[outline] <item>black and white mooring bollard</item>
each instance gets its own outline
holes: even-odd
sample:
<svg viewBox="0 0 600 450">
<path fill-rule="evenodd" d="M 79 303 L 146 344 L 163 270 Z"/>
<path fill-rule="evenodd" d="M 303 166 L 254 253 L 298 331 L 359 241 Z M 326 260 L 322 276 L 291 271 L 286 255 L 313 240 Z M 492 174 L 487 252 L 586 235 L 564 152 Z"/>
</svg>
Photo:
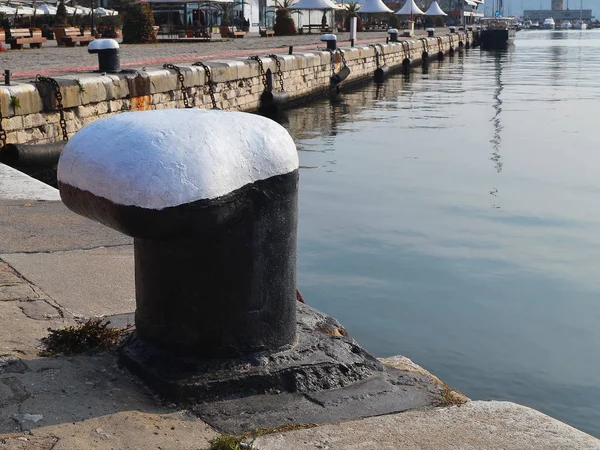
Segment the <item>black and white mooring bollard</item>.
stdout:
<svg viewBox="0 0 600 450">
<path fill-rule="evenodd" d="M 396 28 L 392 28 L 387 31 L 390 43 L 391 42 L 398 42 L 398 37 L 399 33 L 397 29 Z"/>
<path fill-rule="evenodd" d="M 322 42 L 326 42 L 328 51 L 329 50 L 336 50 L 337 48 L 337 36 L 334 34 L 323 34 L 320 39 Z"/>
<path fill-rule="evenodd" d="M 92 54 L 98 54 L 99 69 L 98 72 L 116 73 L 120 71 L 119 45 L 115 39 L 96 39 L 88 44 L 88 52 Z"/>
<path fill-rule="evenodd" d="M 449 28 L 449 32 L 452 33 L 456 33 L 456 27 L 454 26 L 450 26 Z"/>
<path fill-rule="evenodd" d="M 428 37 L 434 37 L 435 33 L 435 29 L 433 28 L 428 28 L 427 31 Z"/>
<path fill-rule="evenodd" d="M 134 237 L 136 304 L 135 318 L 137 338 L 151 347 L 165 350 L 172 354 L 205 358 L 234 358 L 260 351 L 273 352 L 292 346 L 296 336 L 296 263 L 298 156 L 293 140 L 284 128 L 272 120 L 253 114 L 212 110 L 178 109 L 126 113 L 98 120 L 80 130 L 67 144 L 58 163 L 58 182 L 62 201 L 73 211 Z"/>
</svg>

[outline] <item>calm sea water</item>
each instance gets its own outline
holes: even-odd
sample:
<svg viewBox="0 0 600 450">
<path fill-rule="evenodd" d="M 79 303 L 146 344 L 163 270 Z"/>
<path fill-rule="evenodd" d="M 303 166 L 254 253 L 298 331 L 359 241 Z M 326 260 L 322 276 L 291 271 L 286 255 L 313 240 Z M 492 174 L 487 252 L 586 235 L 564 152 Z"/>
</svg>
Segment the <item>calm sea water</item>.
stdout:
<svg viewBox="0 0 600 450">
<path fill-rule="evenodd" d="M 287 126 L 300 149 L 301 173 L 299 243 L 299 285 L 308 303 L 338 318 L 361 344 L 377 356 L 406 355 L 474 399 L 507 399 L 531 406 L 600 437 L 600 141 L 600 31 L 570 32 L 520 31 L 514 49 L 504 52 L 487 52 L 477 49 L 442 63 L 432 62 L 426 72 L 417 69 L 408 80 L 398 74 L 379 87 L 369 83 L 332 100 L 326 99 L 289 112 Z"/>
</svg>

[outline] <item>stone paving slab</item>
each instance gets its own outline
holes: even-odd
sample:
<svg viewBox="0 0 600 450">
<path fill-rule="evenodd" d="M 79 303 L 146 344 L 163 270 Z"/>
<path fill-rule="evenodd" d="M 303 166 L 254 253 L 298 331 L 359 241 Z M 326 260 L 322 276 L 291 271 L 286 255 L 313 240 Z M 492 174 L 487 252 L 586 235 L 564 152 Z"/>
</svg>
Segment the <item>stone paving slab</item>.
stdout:
<svg viewBox="0 0 600 450">
<path fill-rule="evenodd" d="M 376 450 L 480 450 L 600 450 L 600 441 L 595 438 L 535 410 L 509 402 L 486 401 L 473 401 L 460 406 L 409 411 L 404 413 L 377 417 L 264 436 L 256 439 L 254 447 L 261 450 L 279 450 L 283 449 L 306 450 L 322 449 L 349 450 L 369 449 Z"/>
<path fill-rule="evenodd" d="M 0 255 L 3 260 L 69 313 L 77 317 L 88 317 L 128 313 L 135 310 L 134 263 L 132 245 L 114 247 L 44 253 L 17 253 Z"/>
<path fill-rule="evenodd" d="M 132 239 L 95 222 L 84 218 L 70 211 L 59 201 L 4 200 L 4 191 L 0 191 L 0 255 L 22 252 L 47 252 L 67 250 L 96 248 L 102 246 L 111 246 L 132 244 Z"/>
<path fill-rule="evenodd" d="M 87 449 L 205 449 L 217 434 L 200 420 L 188 412 L 160 405 L 149 393 L 135 383 L 128 374 L 118 369 L 114 355 L 108 353 L 94 356 L 22 359 L 14 370 L 0 371 L 0 433 L 13 433 L 0 437 L 0 448 L 37 448 L 46 450 Z"/>
<path fill-rule="evenodd" d="M 30 200 L 60 201 L 60 196 L 57 190 L 35 179 L 28 176 L 17 170 L 0 163 L 0 198 L 10 200 L 17 200 L 19 199 Z"/>
</svg>

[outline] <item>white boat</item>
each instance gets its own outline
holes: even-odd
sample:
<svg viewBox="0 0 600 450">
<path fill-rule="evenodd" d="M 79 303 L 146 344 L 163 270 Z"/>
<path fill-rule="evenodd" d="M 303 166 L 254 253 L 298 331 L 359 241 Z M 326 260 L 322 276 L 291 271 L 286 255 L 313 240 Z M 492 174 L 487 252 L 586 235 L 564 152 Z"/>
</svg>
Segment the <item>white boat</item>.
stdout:
<svg viewBox="0 0 600 450">
<path fill-rule="evenodd" d="M 545 19 L 542 25 L 542 29 L 547 29 L 554 30 L 555 28 L 555 22 L 553 18 L 548 18 L 546 19 Z"/>
<path fill-rule="evenodd" d="M 574 25 L 574 29 L 579 30 L 585 30 L 587 29 L 587 25 L 582 19 L 582 12 L 583 0 L 581 0 L 580 5 L 580 19 Z"/>
<path fill-rule="evenodd" d="M 570 21 L 563 21 L 561 24 L 561 29 L 567 30 L 572 28 L 572 25 Z"/>
</svg>

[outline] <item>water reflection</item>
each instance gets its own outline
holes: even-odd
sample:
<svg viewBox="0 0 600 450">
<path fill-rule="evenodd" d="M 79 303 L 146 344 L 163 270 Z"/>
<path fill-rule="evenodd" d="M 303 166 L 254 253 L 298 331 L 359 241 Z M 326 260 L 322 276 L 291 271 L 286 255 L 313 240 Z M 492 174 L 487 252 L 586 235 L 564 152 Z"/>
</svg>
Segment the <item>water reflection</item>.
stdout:
<svg viewBox="0 0 600 450">
<path fill-rule="evenodd" d="M 494 102 L 492 106 L 493 106 L 495 113 L 491 120 L 494 128 L 494 134 L 491 140 L 492 148 L 492 152 L 490 158 L 494 163 L 494 167 L 499 174 L 502 170 L 503 164 L 500 153 L 501 143 L 501 132 L 503 128 L 500 115 L 502 112 L 502 106 L 503 102 L 500 96 L 503 90 L 502 77 L 502 61 L 504 53 L 505 52 L 499 51 L 494 55 L 494 64 L 495 68 L 494 73 L 495 87 L 493 95 Z"/>
</svg>

